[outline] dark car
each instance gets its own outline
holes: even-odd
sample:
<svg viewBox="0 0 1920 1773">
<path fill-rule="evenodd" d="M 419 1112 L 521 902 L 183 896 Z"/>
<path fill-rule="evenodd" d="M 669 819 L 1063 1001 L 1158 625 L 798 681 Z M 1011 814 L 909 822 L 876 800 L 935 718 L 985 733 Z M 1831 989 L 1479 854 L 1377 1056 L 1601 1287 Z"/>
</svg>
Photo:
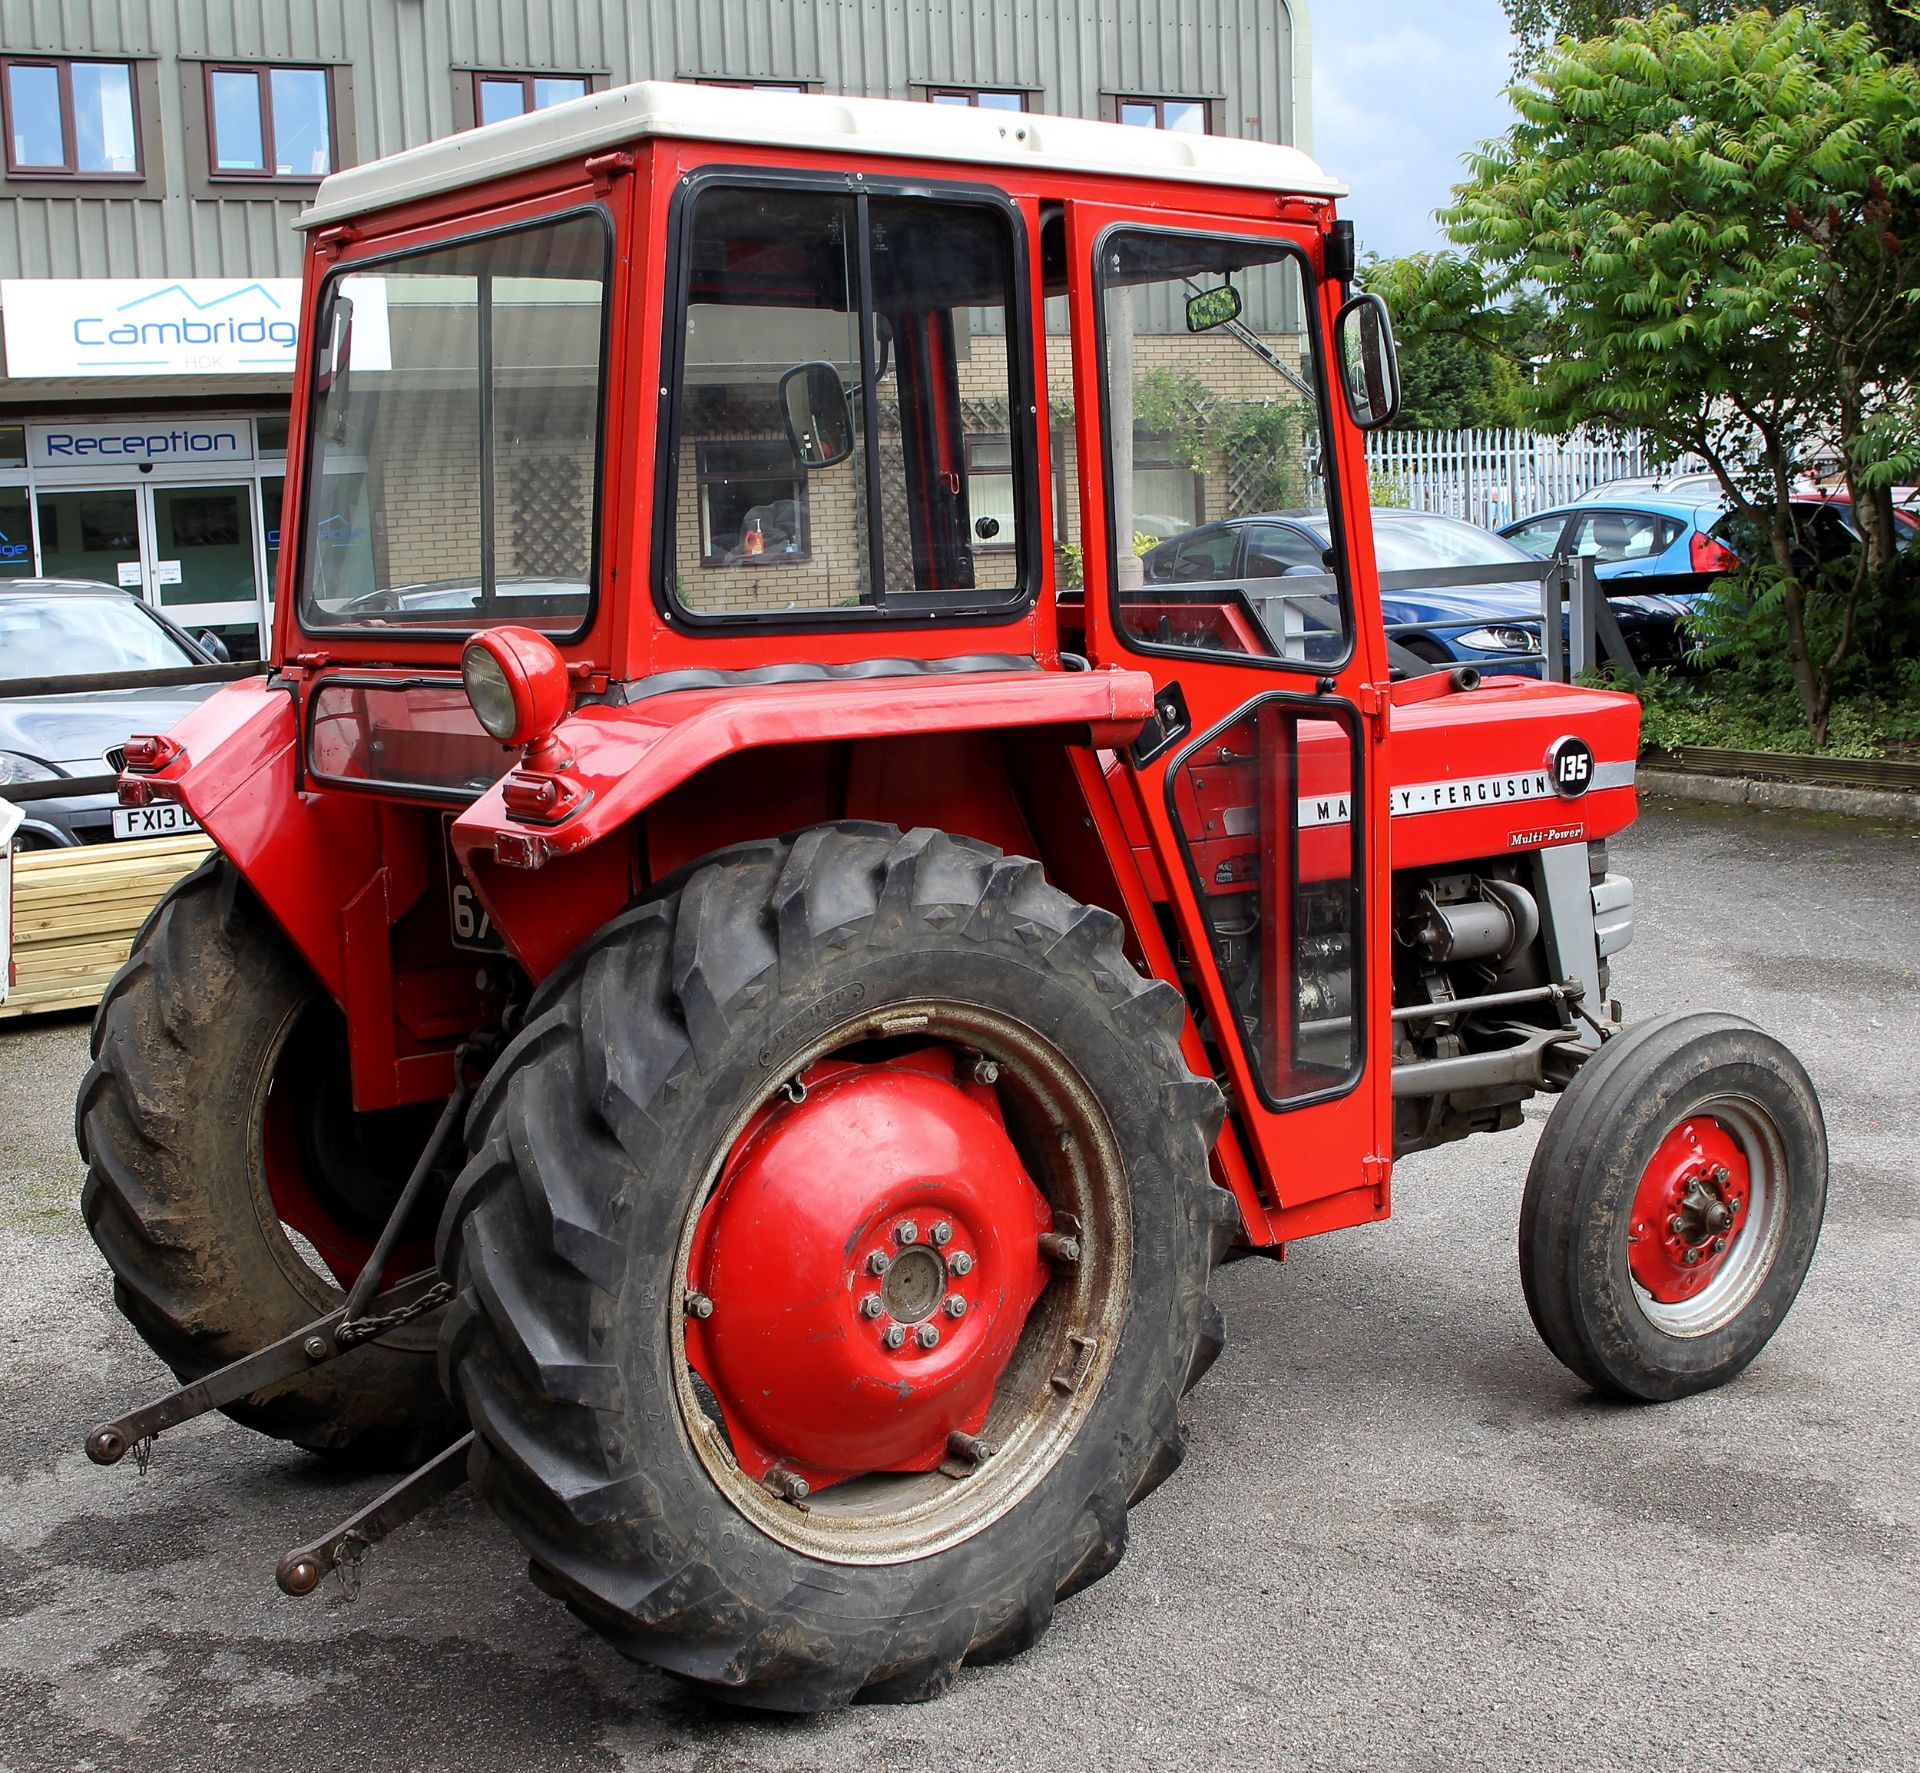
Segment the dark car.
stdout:
<svg viewBox="0 0 1920 1773">
<path fill-rule="evenodd" d="M 216 654 L 127 592 L 89 581 L 31 579 L 0 582 L 0 683 L 197 666 L 218 663 Z M 111 767 L 106 754 L 136 732 L 162 733 L 219 686 L 208 684 L 0 697 L 0 787 L 104 775 Z M 32 800 L 20 804 L 24 819 L 14 840 L 22 851 L 196 830 L 184 808 L 173 804 L 122 810 L 110 792 Z"/>
<path fill-rule="evenodd" d="M 1385 506 L 1371 511 L 1377 564 L 1384 579 L 1396 572 L 1519 566 L 1514 581 L 1408 590 L 1382 586 L 1382 607 L 1389 636 L 1420 660 L 1435 664 L 1470 664 L 1485 672 L 1540 676 L 1542 668 L 1540 643 L 1541 591 L 1534 559 L 1491 532 L 1455 518 Z M 1273 513 L 1212 523 L 1168 539 L 1142 557 L 1148 584 L 1271 577 L 1295 573 L 1322 573 L 1331 538 L 1326 512 L 1314 510 Z M 1635 657 L 1664 658 L 1674 650 L 1682 605 L 1658 595 L 1609 599 Z"/>
</svg>

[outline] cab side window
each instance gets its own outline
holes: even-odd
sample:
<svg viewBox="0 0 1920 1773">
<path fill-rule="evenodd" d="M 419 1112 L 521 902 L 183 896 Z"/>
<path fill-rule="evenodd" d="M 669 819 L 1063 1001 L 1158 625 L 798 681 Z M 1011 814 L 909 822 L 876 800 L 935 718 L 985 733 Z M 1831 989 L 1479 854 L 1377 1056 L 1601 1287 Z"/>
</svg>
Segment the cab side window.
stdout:
<svg viewBox="0 0 1920 1773">
<path fill-rule="evenodd" d="M 1019 602 L 1033 578 L 1024 516 L 1033 508 L 1033 431 L 1017 353 L 1016 244 L 1011 215 L 989 204 L 769 184 L 747 188 L 717 182 L 689 196 L 680 229 L 686 293 L 668 352 L 678 360 L 657 559 L 666 597 L 692 618 L 925 615 L 929 602 L 964 610 Z"/>
</svg>

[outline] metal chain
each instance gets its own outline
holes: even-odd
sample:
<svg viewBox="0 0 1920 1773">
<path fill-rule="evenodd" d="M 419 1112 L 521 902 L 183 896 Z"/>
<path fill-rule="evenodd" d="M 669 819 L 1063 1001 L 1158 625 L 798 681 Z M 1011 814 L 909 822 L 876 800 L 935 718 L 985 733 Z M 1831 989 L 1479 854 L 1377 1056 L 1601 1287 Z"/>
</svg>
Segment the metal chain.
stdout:
<svg viewBox="0 0 1920 1773">
<path fill-rule="evenodd" d="M 414 1300 L 389 1312 L 345 1321 L 336 1326 L 332 1336 L 337 1346 L 344 1348 L 378 1337 L 413 1319 L 450 1303 L 454 1296 L 454 1288 L 448 1283 L 441 1280 Z"/>
</svg>

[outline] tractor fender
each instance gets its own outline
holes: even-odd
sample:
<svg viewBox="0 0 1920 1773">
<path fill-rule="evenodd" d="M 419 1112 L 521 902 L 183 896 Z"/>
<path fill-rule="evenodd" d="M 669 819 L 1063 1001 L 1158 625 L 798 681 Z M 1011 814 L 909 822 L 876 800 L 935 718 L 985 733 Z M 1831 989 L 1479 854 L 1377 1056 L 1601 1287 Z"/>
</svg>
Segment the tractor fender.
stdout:
<svg viewBox="0 0 1920 1773">
<path fill-rule="evenodd" d="M 289 682 L 256 676 L 227 684 L 187 713 L 165 736 L 177 748 L 160 770 L 122 772 L 122 799 L 175 801 L 185 806 L 250 886 L 337 1001 L 346 1001 L 346 955 L 342 910 L 382 869 L 377 803 L 363 796 L 305 791 L 300 772 L 298 710 Z"/>
<path fill-rule="evenodd" d="M 562 908 L 568 897 L 538 871 L 601 882 L 598 898 L 613 890 L 625 869 L 584 867 L 593 851 L 669 792 L 716 762 L 742 751 L 823 742 L 1008 730 L 1099 749 L 1123 745 L 1137 733 L 1153 709 L 1154 681 L 1144 672 L 1111 669 L 1081 672 L 1012 670 L 933 676 L 728 685 L 668 691 L 634 702 L 591 703 L 577 708 L 555 731 L 560 761 L 540 774 L 557 779 L 565 816 L 542 820 L 510 812 L 505 795 L 522 771 L 504 777 L 461 814 L 452 827 L 453 849 L 493 921 L 533 976 L 542 977 L 621 904 L 606 907 L 584 928 Z"/>
</svg>

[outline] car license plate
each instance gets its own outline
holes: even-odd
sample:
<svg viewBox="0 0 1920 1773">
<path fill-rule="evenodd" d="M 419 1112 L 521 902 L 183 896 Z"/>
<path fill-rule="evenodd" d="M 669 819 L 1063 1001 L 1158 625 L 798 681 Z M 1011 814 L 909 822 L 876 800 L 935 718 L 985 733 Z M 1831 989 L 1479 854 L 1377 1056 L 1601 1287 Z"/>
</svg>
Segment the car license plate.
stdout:
<svg viewBox="0 0 1920 1773">
<path fill-rule="evenodd" d="M 119 840 L 152 838 L 200 832 L 201 828 L 185 806 L 171 802 L 156 802 L 145 806 L 115 807 L 112 814 L 114 839 Z"/>
</svg>

